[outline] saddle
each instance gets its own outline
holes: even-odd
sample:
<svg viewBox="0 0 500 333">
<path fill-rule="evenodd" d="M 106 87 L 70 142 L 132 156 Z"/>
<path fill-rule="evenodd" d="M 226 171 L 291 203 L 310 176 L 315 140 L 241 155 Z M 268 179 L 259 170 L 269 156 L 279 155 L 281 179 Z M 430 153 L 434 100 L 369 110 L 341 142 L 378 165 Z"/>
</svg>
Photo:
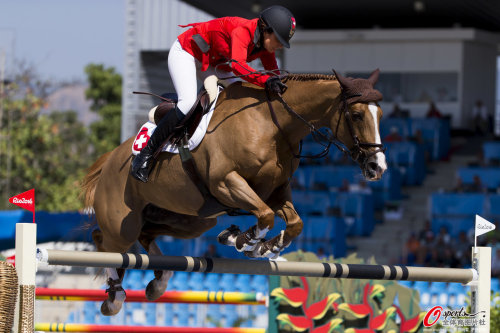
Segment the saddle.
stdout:
<svg viewBox="0 0 500 333">
<path fill-rule="evenodd" d="M 193 135 L 203 116 L 205 114 L 210 110 L 211 105 L 209 96 L 206 90 L 202 89 L 198 95 L 195 103 L 191 109 L 169 137 L 160 145 L 160 149 L 155 153 L 155 157 L 159 153 L 167 142 L 171 142 L 172 144 L 179 145 L 184 138 L 188 139 Z M 175 112 L 175 108 L 178 101 L 177 94 L 175 93 L 166 93 L 161 96 L 162 102 L 158 106 L 154 112 L 153 118 L 155 124 L 158 124 L 163 117 L 169 112 Z"/>
<path fill-rule="evenodd" d="M 198 173 L 195 162 L 187 146 L 188 139 L 193 135 L 199 124 L 203 116 L 210 111 L 212 105 L 210 102 L 210 97 L 206 90 L 202 89 L 199 93 L 196 101 L 191 109 L 169 137 L 163 142 L 154 154 L 154 165 L 165 144 L 170 143 L 178 146 L 183 168 L 186 173 L 201 193 L 205 200 L 204 204 L 198 211 L 199 216 L 206 217 L 225 211 L 230 215 L 242 215 L 238 210 L 221 204 L 210 192 Z M 163 102 L 157 106 L 153 114 L 148 118 L 156 124 L 169 112 L 175 112 L 175 108 L 178 101 L 177 93 L 167 93 L 160 96 L 149 93 L 140 93 L 143 94 L 149 94 L 163 100 Z"/>
</svg>

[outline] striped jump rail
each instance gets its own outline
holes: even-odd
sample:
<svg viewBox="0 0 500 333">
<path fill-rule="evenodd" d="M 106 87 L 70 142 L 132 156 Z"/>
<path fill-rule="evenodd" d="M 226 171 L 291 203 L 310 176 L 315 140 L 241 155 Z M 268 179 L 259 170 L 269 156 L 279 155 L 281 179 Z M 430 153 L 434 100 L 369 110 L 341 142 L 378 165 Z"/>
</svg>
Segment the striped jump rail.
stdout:
<svg viewBox="0 0 500 333">
<path fill-rule="evenodd" d="M 266 305 L 266 297 L 261 293 L 223 292 L 225 291 L 166 291 L 161 297 L 154 301 L 150 301 L 146 298 L 144 290 L 126 290 L 126 302 L 144 302 L 167 303 L 185 303 L 208 304 Z M 108 296 L 104 290 L 92 289 L 66 289 L 40 288 L 36 288 L 36 300 L 67 301 L 104 301 Z"/>
<path fill-rule="evenodd" d="M 152 270 L 167 270 L 176 271 L 267 275 L 357 279 L 388 280 L 426 281 L 439 282 L 453 282 L 465 284 L 478 279 L 477 271 L 472 269 L 417 267 L 398 265 L 382 265 L 350 264 L 315 262 L 304 262 L 261 260 L 244 260 L 220 258 L 208 258 L 185 256 L 166 256 L 139 254 L 54 250 L 38 249 L 37 257 L 40 262 L 44 262 L 50 265 L 58 265 L 88 267 L 99 267 Z"/>
<path fill-rule="evenodd" d="M 264 333 L 267 331 L 263 328 L 215 328 L 193 327 L 168 327 L 146 326 L 105 325 L 81 324 L 49 323 L 36 323 L 34 327 L 35 331 L 50 332 L 101 332 L 105 333 L 110 332 L 122 332 L 145 333 Z"/>
</svg>

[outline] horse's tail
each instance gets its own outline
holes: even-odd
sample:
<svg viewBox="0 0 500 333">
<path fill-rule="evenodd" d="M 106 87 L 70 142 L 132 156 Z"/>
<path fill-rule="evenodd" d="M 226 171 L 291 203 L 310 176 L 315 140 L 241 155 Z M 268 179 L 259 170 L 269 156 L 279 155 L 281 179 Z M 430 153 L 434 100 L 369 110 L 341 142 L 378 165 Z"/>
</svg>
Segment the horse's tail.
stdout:
<svg viewBox="0 0 500 333">
<path fill-rule="evenodd" d="M 104 154 L 98 158 L 96 162 L 89 168 L 86 175 L 83 180 L 81 184 L 85 210 L 93 211 L 94 198 L 95 192 L 96 187 L 101 175 L 102 169 L 109 156 L 111 153 L 111 151 Z"/>
</svg>

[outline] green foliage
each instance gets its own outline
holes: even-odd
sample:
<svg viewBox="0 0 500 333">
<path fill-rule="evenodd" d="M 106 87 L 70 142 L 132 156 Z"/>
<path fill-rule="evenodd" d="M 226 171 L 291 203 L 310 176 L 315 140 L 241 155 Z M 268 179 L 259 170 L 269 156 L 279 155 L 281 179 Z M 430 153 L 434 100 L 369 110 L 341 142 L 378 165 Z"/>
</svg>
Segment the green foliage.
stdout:
<svg viewBox="0 0 500 333">
<path fill-rule="evenodd" d="M 500 332 L 500 293 L 496 292 L 497 293 L 492 294 L 492 305 L 490 309 L 490 332 Z"/>
<path fill-rule="evenodd" d="M 26 88 L 20 88 L 22 85 L 12 84 L 6 89 L 6 93 L 2 101 L 2 115 L 0 133 L 0 179 L 2 179 L 2 199 L 0 203 L 0 209 L 16 209 L 6 200 L 11 196 L 35 187 L 36 191 L 36 208 L 40 210 L 57 211 L 69 211 L 81 208 L 77 190 L 84 168 L 88 167 L 89 149 L 89 143 L 87 131 L 83 125 L 79 123 L 75 112 L 56 112 L 49 115 L 40 115 L 44 100 L 33 93 L 36 89 Z"/>
<path fill-rule="evenodd" d="M 92 101 L 91 109 L 100 115 L 100 119 L 91 125 L 91 141 L 95 150 L 94 157 L 95 158 L 113 149 L 120 144 L 121 116 L 121 108 L 122 80 L 121 75 L 115 72 L 114 68 L 106 68 L 102 65 L 90 64 L 85 69 L 88 79 L 89 87 L 86 91 L 86 97 Z"/>
<path fill-rule="evenodd" d="M 8 198 L 31 188 L 36 188 L 36 210 L 56 211 L 74 211 L 82 208 L 79 185 L 85 174 L 85 169 L 92 164 L 96 156 L 111 150 L 120 143 L 121 102 L 121 76 L 115 72 L 113 68 L 107 69 L 100 65 L 91 64 L 86 67 L 90 87 L 86 92 L 88 97 L 92 99 L 92 109 L 101 116 L 101 120 L 91 124 L 90 130 L 78 121 L 76 112 L 69 110 L 62 110 L 48 114 L 41 114 L 50 84 L 39 79 L 33 69 L 22 69 L 0 96 L 0 209 L 18 209 L 8 202 Z"/>
</svg>

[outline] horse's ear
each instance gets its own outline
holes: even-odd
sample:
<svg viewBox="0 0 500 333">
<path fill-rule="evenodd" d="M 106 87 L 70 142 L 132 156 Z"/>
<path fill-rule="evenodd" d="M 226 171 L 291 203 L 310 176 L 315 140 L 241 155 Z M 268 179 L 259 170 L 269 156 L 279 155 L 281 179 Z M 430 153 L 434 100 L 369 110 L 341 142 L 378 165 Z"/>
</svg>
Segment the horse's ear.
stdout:
<svg viewBox="0 0 500 333">
<path fill-rule="evenodd" d="M 368 79 L 368 80 L 371 84 L 373 87 L 376 84 L 379 78 L 380 71 L 377 67 L 377 69 L 373 71 Z"/>
<path fill-rule="evenodd" d="M 340 84 L 342 88 L 345 88 L 346 84 L 345 86 L 345 78 L 341 75 L 337 73 L 333 68 L 332 70 L 335 75 L 335 76 Z"/>
</svg>

